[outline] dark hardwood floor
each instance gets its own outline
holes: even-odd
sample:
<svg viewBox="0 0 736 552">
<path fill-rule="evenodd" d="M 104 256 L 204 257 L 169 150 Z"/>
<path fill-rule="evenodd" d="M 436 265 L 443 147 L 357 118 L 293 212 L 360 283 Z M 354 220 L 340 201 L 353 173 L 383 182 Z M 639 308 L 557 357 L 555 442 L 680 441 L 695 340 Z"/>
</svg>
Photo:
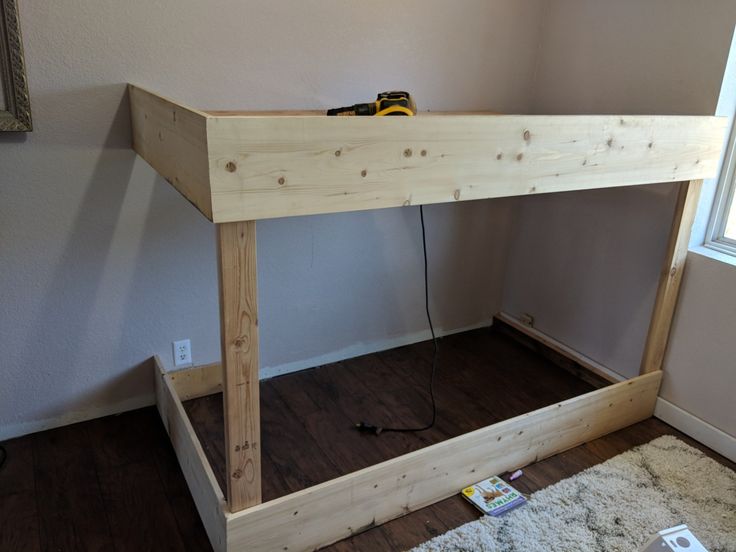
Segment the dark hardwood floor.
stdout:
<svg viewBox="0 0 736 552">
<path fill-rule="evenodd" d="M 268 500 L 509 417 L 589 391 L 592 387 L 499 331 L 481 330 L 444 338 L 436 384 L 438 416 L 435 428 L 418 434 L 387 433 L 377 437 L 357 433 L 350 425 L 361 419 L 382 425 L 421 425 L 431 415 L 426 388 L 433 348 L 426 342 L 261 382 L 264 500 Z M 211 550 L 169 441 L 153 407 L 14 439 L 3 443 L 9 455 L 0 473 L 0 551 L 74 551 Z M 517 486 L 524 492 L 532 492 L 658 436 L 671 433 L 698 447 L 733 469 L 734 465 L 654 418 L 527 467 Z M 468 503 L 456 496 L 328 547 L 333 551 L 404 550 L 479 516 Z M 186 402 L 186 407 L 218 477 L 222 478 L 224 469 L 221 397 L 217 395 Z"/>
</svg>

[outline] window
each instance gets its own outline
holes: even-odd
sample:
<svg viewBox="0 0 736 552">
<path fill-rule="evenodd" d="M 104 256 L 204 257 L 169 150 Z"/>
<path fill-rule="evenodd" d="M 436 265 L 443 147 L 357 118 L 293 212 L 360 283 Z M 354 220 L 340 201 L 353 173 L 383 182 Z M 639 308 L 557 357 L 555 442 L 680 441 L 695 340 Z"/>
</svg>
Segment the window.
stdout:
<svg viewBox="0 0 736 552">
<path fill-rule="evenodd" d="M 716 250 L 736 256 L 736 133 L 736 123 L 732 129 L 724 160 L 709 226 L 706 246 Z"/>
</svg>

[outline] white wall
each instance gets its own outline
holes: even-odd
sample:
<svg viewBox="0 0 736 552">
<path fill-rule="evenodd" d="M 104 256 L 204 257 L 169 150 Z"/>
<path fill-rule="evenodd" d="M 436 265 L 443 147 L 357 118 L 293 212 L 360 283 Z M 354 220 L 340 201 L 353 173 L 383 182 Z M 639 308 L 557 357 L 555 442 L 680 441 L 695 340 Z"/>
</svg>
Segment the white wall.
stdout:
<svg viewBox="0 0 736 552">
<path fill-rule="evenodd" d="M 736 409 L 734 405 L 734 393 L 736 389 L 736 354 L 734 350 L 734 336 L 736 328 L 736 267 L 702 254 L 689 252 L 670 343 L 665 360 L 665 375 L 660 395 L 670 402 L 736 438 Z"/>
<path fill-rule="evenodd" d="M 284 1 L 60 1 L 19 3 L 35 128 L 29 135 L 0 135 L 0 438 L 151 402 L 151 377 L 140 364 L 155 353 L 170 365 L 172 339 L 191 337 L 195 364 L 219 359 L 214 228 L 131 151 L 125 82 L 133 82 L 201 108 L 321 108 L 368 100 L 379 90 L 403 87 L 413 92 L 421 109 L 494 109 L 507 112 L 529 111 L 542 1 L 426 0 L 360 2 L 336 0 Z M 259 224 L 259 265 L 263 367 L 291 368 L 420 337 L 424 328 L 418 212 L 414 208 L 270 221 Z M 448 330 L 484 322 L 499 308 L 505 244 L 512 200 L 427 208 L 433 307 L 438 325 Z"/>
<path fill-rule="evenodd" d="M 515 315 L 526 312 L 534 315 L 537 328 L 624 375 L 633 377 L 638 371 L 674 204 L 674 189 L 670 184 L 644 188 L 630 188 L 524 198 L 514 232 L 503 298 L 503 309 Z M 714 114 L 736 16 L 736 3 L 731 0 L 699 2 L 684 0 L 558 0 L 549 3 L 541 44 L 534 110 L 541 113 L 649 113 Z M 736 436 L 732 413 L 733 384 L 725 396 L 721 386 L 733 383 L 734 367 L 731 336 L 734 323 L 732 304 L 725 300 L 710 320 L 697 304 L 701 300 L 714 303 L 717 292 L 733 298 L 733 282 L 702 260 L 695 260 L 683 284 L 683 303 L 679 308 L 666 363 L 663 396 L 724 431 Z M 698 399 L 688 401 L 685 389 L 697 383 L 699 388 L 688 395 Z M 710 353 L 697 356 L 710 346 Z M 701 342 L 708 333 L 708 345 Z M 692 331 L 700 323 L 701 332 Z"/>
</svg>

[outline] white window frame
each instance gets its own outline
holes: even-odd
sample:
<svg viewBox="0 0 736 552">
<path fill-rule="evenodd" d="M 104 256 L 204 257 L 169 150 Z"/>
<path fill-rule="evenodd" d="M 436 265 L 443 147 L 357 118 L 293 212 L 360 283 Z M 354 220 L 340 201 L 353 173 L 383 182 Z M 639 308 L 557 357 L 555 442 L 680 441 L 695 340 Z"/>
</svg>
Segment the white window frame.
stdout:
<svg viewBox="0 0 736 552">
<path fill-rule="evenodd" d="M 736 160 L 736 117 L 731 131 L 726 152 L 724 156 L 723 163 L 706 236 L 705 246 L 720 252 L 736 256 L 736 240 L 724 236 L 730 207 L 736 209 Z"/>
</svg>

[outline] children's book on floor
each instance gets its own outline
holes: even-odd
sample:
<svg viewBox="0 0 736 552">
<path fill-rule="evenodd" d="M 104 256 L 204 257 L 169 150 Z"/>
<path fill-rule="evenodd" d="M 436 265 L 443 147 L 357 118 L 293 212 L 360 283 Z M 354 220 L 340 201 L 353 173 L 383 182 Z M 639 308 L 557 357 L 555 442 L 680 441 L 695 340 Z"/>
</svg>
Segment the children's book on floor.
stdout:
<svg viewBox="0 0 736 552">
<path fill-rule="evenodd" d="M 462 490 L 461 494 L 486 515 L 498 516 L 509 510 L 517 507 L 526 502 L 526 498 L 518 491 L 497 476 L 484 480 Z"/>
</svg>

